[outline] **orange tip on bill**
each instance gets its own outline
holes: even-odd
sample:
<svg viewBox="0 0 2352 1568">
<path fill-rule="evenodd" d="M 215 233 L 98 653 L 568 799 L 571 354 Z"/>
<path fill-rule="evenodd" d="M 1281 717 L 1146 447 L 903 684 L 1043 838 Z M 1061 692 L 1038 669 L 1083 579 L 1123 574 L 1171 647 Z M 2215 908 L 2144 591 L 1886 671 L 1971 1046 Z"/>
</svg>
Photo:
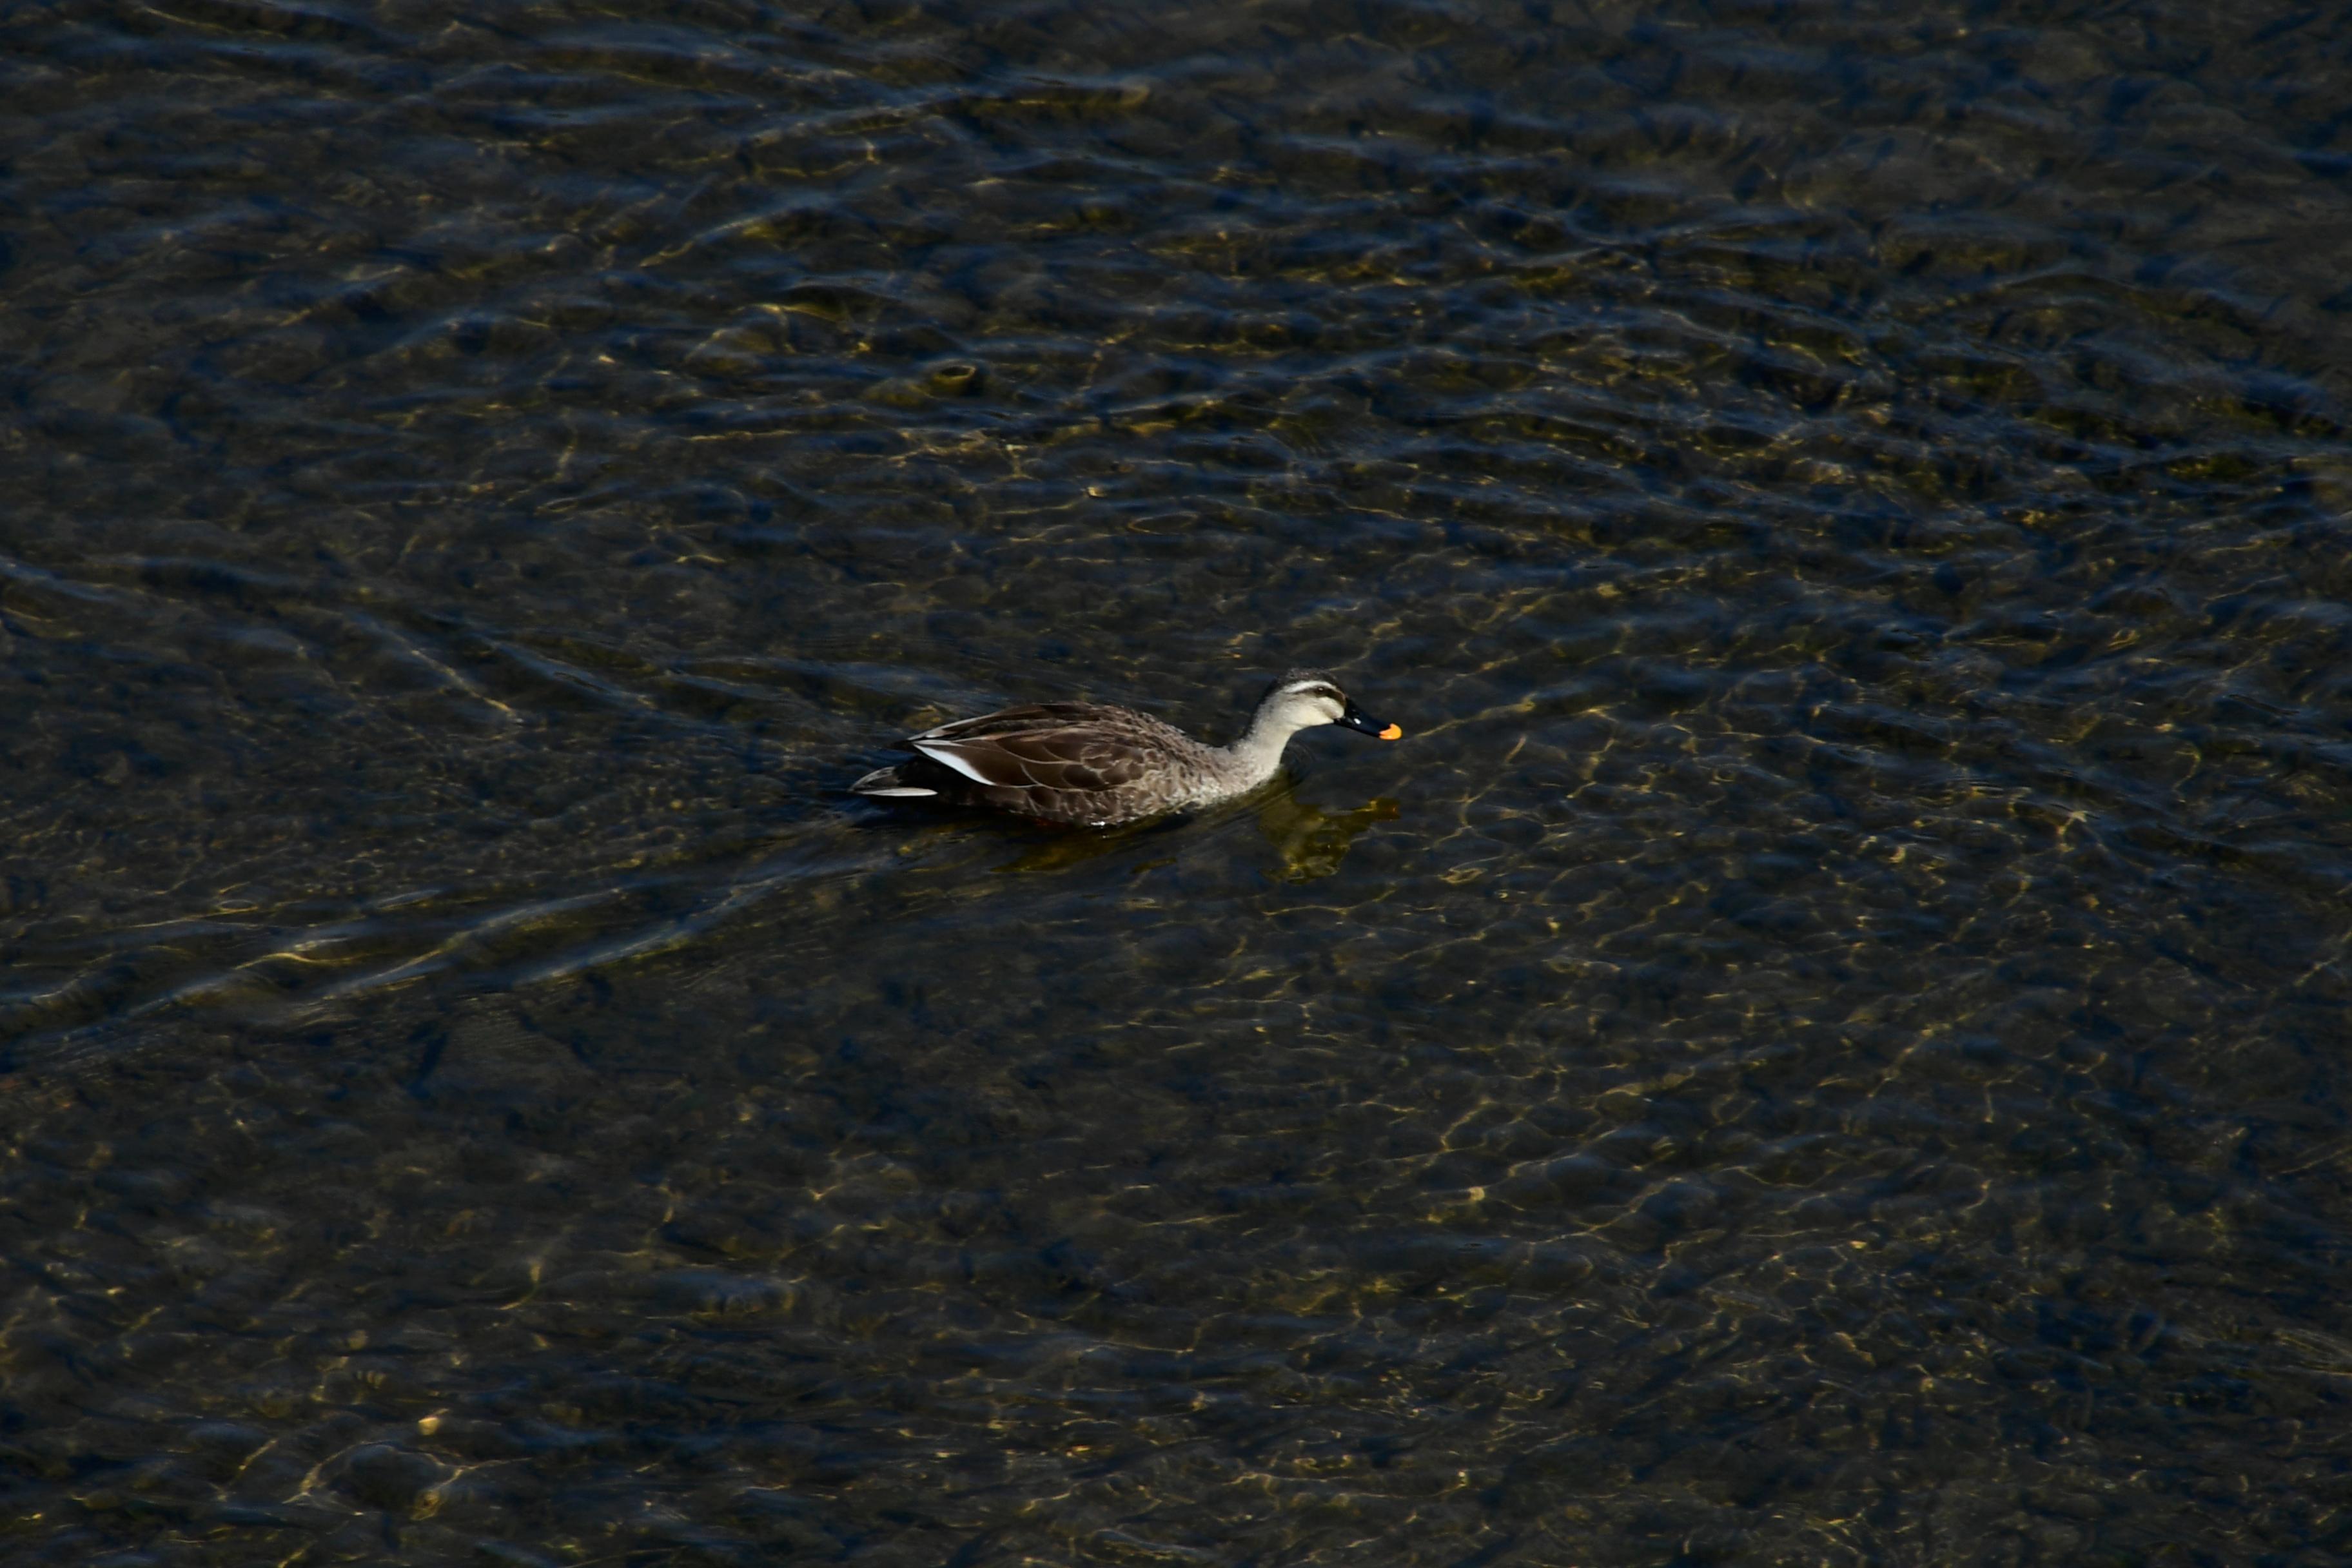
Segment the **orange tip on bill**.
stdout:
<svg viewBox="0 0 2352 1568">
<path fill-rule="evenodd" d="M 1379 738 L 1387 741 L 1393 741 L 1402 738 L 1403 732 L 1400 725 L 1392 722 L 1379 731 Z"/>
</svg>

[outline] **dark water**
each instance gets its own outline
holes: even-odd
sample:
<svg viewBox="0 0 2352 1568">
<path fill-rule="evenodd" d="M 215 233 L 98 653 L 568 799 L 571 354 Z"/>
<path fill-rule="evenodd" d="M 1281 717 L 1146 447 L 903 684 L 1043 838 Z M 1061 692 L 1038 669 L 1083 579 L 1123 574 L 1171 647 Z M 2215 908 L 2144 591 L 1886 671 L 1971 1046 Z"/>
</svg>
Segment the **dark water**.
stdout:
<svg viewBox="0 0 2352 1568">
<path fill-rule="evenodd" d="M 1973 4 L 496 5 L 178 0 L 12 6 L 0 23 L 0 1555 L 12 1563 L 937 1564 L 2336 1563 L 2352 1555 L 2352 23 L 2335 6 Z M 1136 702 L 1218 737 L 1272 669 L 1328 664 L 1406 742 L 1312 732 L 1265 798 L 1113 837 L 869 807 L 841 789 L 912 725 L 1057 694 Z"/>
</svg>

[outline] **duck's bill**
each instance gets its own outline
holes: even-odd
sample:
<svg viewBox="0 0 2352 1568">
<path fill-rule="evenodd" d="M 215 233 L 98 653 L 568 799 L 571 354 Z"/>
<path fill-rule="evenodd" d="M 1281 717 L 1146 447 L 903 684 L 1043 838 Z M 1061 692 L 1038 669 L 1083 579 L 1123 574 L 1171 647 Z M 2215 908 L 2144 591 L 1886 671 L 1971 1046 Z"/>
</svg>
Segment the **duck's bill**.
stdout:
<svg viewBox="0 0 2352 1568">
<path fill-rule="evenodd" d="M 1386 741 L 1393 741 L 1401 738 L 1403 733 L 1402 727 L 1394 723 L 1382 724 L 1366 715 L 1360 710 L 1350 705 L 1339 721 L 1343 725 Z"/>
</svg>

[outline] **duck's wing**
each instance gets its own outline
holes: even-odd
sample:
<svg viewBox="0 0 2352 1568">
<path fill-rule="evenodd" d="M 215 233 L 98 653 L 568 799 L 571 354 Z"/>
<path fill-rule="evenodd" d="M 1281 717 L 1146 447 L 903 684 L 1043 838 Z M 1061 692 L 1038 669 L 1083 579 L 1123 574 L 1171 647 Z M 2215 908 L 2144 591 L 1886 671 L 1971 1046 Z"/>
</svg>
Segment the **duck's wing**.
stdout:
<svg viewBox="0 0 2352 1568">
<path fill-rule="evenodd" d="M 905 749 L 918 750 L 932 742 L 958 742 L 1079 727 L 1107 725 L 1129 716 L 1124 710 L 1098 704 L 1077 702 L 1055 702 L 1020 706 L 970 718 L 952 721 L 910 737 L 901 744 Z"/>
<path fill-rule="evenodd" d="M 1139 780 L 1161 763 L 1165 749 L 1153 731 L 1162 727 L 1125 710 L 1082 703 L 1051 703 L 1013 709 L 945 724 L 908 739 L 907 748 L 942 764 L 983 788 L 1094 794 L 1118 790 Z"/>
</svg>

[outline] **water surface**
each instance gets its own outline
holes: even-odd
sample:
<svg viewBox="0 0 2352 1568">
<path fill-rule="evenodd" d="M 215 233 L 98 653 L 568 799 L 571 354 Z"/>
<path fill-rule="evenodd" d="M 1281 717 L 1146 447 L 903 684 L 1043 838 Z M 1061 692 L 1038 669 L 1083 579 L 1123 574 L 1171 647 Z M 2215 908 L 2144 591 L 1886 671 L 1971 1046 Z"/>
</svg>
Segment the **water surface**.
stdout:
<svg viewBox="0 0 2352 1568">
<path fill-rule="evenodd" d="M 2347 1556 L 2352 888 L 2352 28 L 2322 7 L 2047 5 L 758 5 L 184 3 L 24 6 L 3 18 L 0 746 L 0 1548 L 24 1563 L 2313 1563 Z M 1264 796 L 1136 833 L 1074 836 L 846 799 L 894 736 L 964 711 L 1062 694 L 1135 703 L 1222 739 L 1273 670 L 1327 665 L 1406 742 L 1311 732 Z"/>
</svg>

